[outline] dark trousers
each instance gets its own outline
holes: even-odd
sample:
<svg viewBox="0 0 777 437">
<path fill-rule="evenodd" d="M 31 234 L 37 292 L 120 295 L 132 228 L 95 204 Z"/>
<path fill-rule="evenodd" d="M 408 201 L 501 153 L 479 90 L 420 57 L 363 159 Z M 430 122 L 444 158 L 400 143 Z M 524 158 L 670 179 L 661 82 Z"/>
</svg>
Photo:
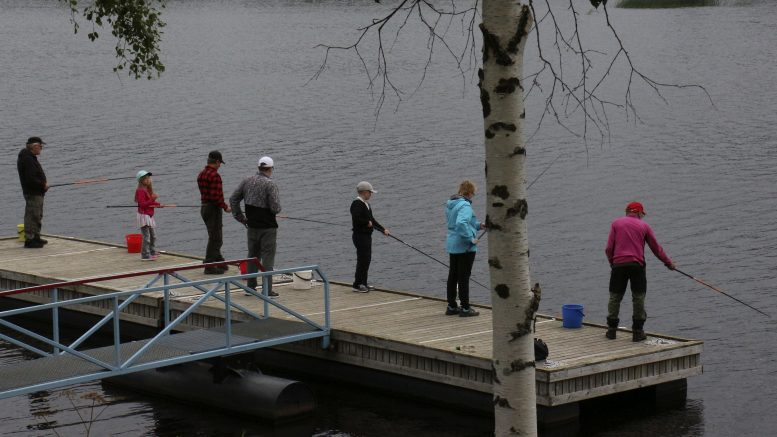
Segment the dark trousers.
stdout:
<svg viewBox="0 0 777 437">
<path fill-rule="evenodd" d="M 469 285 L 472 267 L 474 263 L 476 252 L 466 252 L 459 254 L 449 254 L 449 273 L 447 281 L 447 297 L 448 305 L 453 308 L 457 307 L 456 299 L 458 290 L 458 297 L 462 308 L 469 308 Z"/>
<path fill-rule="evenodd" d="M 608 318 L 613 319 L 618 319 L 621 302 L 625 294 L 628 282 L 632 292 L 633 310 L 633 321 L 645 322 L 647 315 L 645 309 L 646 287 L 646 272 L 645 267 L 637 263 L 628 263 L 630 264 L 616 265 L 612 267 L 609 287 L 610 297 L 608 305 Z"/>
<path fill-rule="evenodd" d="M 24 231 L 26 241 L 40 239 L 40 234 L 42 226 L 43 211 L 44 197 L 39 195 L 27 195 L 25 198 Z"/>
<path fill-rule="evenodd" d="M 276 252 L 277 228 L 253 228 L 249 227 L 247 230 L 248 258 L 258 258 L 260 262 L 266 271 L 272 271 L 274 266 L 274 261 Z M 270 291 L 272 291 L 272 279 L 269 275 L 263 278 L 263 285 Z M 247 273 L 254 273 L 258 272 L 258 266 L 253 263 L 247 263 Z M 251 278 L 247 280 L 247 286 L 255 289 L 257 285 L 257 278 Z"/>
<path fill-rule="evenodd" d="M 354 232 L 352 236 L 352 240 L 357 252 L 357 259 L 354 283 L 352 287 L 356 288 L 360 285 L 368 285 L 368 272 L 371 261 L 371 234 L 367 233 L 360 233 Z"/>
<path fill-rule="evenodd" d="M 217 204 L 211 203 L 206 203 L 201 205 L 201 216 L 206 226 L 208 238 L 204 263 L 223 261 L 224 259 L 221 253 L 221 248 L 223 244 L 222 221 L 222 210 Z"/>
</svg>

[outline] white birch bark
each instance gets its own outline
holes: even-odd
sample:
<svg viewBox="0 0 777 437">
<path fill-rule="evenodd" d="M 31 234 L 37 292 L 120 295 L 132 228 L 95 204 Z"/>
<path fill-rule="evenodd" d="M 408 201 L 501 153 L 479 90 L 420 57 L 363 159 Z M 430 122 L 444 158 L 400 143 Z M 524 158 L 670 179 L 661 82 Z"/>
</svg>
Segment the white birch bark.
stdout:
<svg viewBox="0 0 777 437">
<path fill-rule="evenodd" d="M 495 430 L 497 436 L 537 436 L 535 377 L 532 320 L 539 302 L 539 287 L 530 290 L 529 253 L 526 221 L 527 208 L 524 169 L 526 155 L 522 137 L 522 127 L 524 116 L 522 78 L 524 46 L 533 22 L 529 7 L 516 0 L 483 0 L 483 69 L 480 86 L 484 114 L 485 136 L 487 213 L 490 277 L 492 286 L 493 326 L 493 351 Z"/>
</svg>

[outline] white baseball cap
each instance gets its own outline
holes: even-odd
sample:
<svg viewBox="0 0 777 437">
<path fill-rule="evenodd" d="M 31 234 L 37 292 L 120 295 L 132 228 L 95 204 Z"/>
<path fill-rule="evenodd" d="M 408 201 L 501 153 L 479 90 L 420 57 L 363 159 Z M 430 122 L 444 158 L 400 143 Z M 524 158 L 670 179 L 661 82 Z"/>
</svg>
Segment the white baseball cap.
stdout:
<svg viewBox="0 0 777 437">
<path fill-rule="evenodd" d="M 369 191 L 373 193 L 377 193 L 377 191 L 373 189 L 373 187 L 369 182 L 365 181 L 361 181 L 356 185 L 357 192 Z"/>
<path fill-rule="evenodd" d="M 143 177 L 152 175 L 152 173 L 145 170 L 141 170 L 137 172 L 136 177 L 137 181 L 140 181 Z"/>
<path fill-rule="evenodd" d="M 258 163 L 258 167 L 263 168 L 272 168 L 274 167 L 274 163 L 273 159 L 268 156 L 264 156 L 259 159 Z"/>
</svg>

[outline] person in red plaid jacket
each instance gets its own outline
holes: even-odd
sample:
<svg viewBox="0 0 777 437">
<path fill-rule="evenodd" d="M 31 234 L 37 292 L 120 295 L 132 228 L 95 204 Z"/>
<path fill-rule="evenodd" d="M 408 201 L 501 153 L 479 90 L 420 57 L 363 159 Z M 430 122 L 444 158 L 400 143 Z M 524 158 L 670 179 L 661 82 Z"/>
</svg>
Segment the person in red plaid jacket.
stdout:
<svg viewBox="0 0 777 437">
<path fill-rule="evenodd" d="M 208 241 L 204 263 L 211 263 L 225 260 L 220 250 L 223 244 L 222 223 L 222 211 L 231 212 L 231 207 L 224 200 L 222 181 L 217 169 L 224 163 L 221 153 L 217 151 L 211 151 L 208 156 L 207 165 L 199 174 L 197 180 L 201 196 L 201 215 L 208 231 Z M 224 274 L 229 268 L 225 265 L 218 267 L 205 267 L 204 274 Z"/>
</svg>

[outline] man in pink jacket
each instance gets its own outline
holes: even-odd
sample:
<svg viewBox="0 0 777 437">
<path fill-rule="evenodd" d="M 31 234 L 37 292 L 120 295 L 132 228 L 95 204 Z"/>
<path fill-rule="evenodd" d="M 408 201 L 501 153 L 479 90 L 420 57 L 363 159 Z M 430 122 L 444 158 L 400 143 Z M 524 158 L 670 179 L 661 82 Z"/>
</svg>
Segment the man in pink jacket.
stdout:
<svg viewBox="0 0 777 437">
<path fill-rule="evenodd" d="M 605 252 L 611 267 L 611 274 L 609 288 L 610 296 L 608 305 L 607 330 L 606 335 L 607 339 L 615 339 L 618 327 L 620 304 L 625 294 L 627 283 L 631 283 L 633 306 L 632 329 L 634 342 L 642 341 L 647 338 L 643 329 L 647 315 L 645 310 L 646 282 L 644 248 L 646 242 L 654 255 L 662 261 L 667 268 L 674 270 L 675 266 L 673 262 L 665 253 L 657 241 L 653 232 L 649 225 L 641 219 L 645 216 L 644 206 L 640 202 L 630 202 L 625 209 L 626 215 L 617 219 L 612 222 Z"/>
</svg>

